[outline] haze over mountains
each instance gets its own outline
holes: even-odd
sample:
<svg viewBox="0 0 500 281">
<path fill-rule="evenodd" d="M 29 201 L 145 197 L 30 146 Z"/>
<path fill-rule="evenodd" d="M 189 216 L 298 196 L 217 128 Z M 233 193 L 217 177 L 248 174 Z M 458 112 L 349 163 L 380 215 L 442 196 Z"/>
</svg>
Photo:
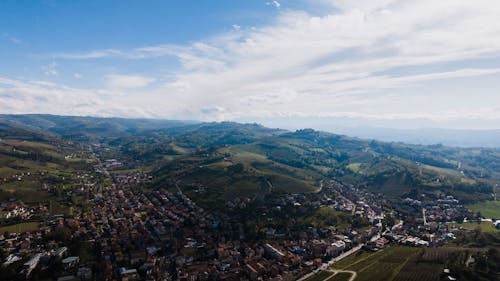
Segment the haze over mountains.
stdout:
<svg viewBox="0 0 500 281">
<path fill-rule="evenodd" d="M 252 118 L 254 119 L 243 118 L 238 120 L 246 122 L 257 122 L 269 127 L 276 127 L 285 129 L 294 130 L 305 128 L 312 128 L 317 130 L 367 139 L 373 139 L 390 142 L 402 142 L 412 144 L 421 144 L 425 145 L 440 144 L 451 146 L 466 147 L 500 147 L 500 129 L 495 129 L 497 122 L 482 122 L 476 121 L 467 123 L 465 120 L 462 125 L 455 122 L 445 123 L 440 123 L 427 119 L 401 120 L 396 119 L 390 120 L 373 120 L 358 118 L 336 117 L 276 117 L 274 118 Z"/>
<path fill-rule="evenodd" d="M 279 128 L 289 130 L 297 130 L 307 128 L 365 139 L 373 139 L 388 142 L 401 142 L 411 144 L 433 145 L 438 144 L 460 147 L 500 147 L 500 130 L 494 129 L 451 129 L 431 127 L 404 129 L 407 123 L 397 124 L 384 122 L 376 123 L 372 126 L 360 126 L 358 120 L 345 118 L 296 118 L 292 120 L 287 118 L 258 118 L 253 120 L 241 119 L 239 121 L 252 123 L 257 122 L 271 128 Z M 188 124 L 203 123 L 199 121 L 151 119 L 104 118 L 96 117 L 83 117 L 53 116 L 49 119 L 57 120 L 57 123 L 47 121 L 45 117 L 51 116 L 42 114 L 22 115 L 10 115 L 0 115 L 0 120 L 8 120 L 16 122 L 20 125 L 36 127 L 56 132 L 62 129 L 58 127 L 65 124 L 76 127 L 97 121 L 105 123 L 114 121 L 118 126 L 112 129 L 119 130 L 127 130 L 122 126 L 131 125 L 136 129 L 141 128 L 142 130 L 173 127 Z M 79 120 L 77 124 L 70 123 L 75 120 Z M 385 125 L 391 125 L 394 127 L 382 127 Z"/>
</svg>

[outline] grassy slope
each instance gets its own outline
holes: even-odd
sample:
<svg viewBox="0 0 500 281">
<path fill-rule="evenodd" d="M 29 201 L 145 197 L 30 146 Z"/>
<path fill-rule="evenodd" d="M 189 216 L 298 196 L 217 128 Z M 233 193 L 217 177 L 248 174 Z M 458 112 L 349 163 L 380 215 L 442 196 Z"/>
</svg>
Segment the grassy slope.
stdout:
<svg viewBox="0 0 500 281">
<path fill-rule="evenodd" d="M 69 189 L 79 182 L 76 172 L 89 169 L 88 159 L 75 158 L 65 159 L 66 155 L 76 155 L 80 150 L 79 146 L 59 138 L 34 131 L 24 130 L 18 130 L 15 135 L 8 133 L 14 130 L 10 128 L 3 131 L 7 136 L 0 140 L 0 201 L 5 201 L 14 198 L 28 204 L 44 203 L 51 206 L 50 211 L 54 214 L 68 213 L 67 201 L 63 197 L 63 191 L 59 197 L 42 189 L 43 186 Z"/>
<path fill-rule="evenodd" d="M 495 226 L 490 222 L 483 222 L 479 223 L 475 222 L 466 222 L 468 223 L 463 223 L 459 224 L 455 223 L 450 223 L 449 225 L 453 227 L 458 227 L 458 228 L 462 227 L 462 228 L 471 230 L 480 229 L 482 232 L 486 232 L 500 234 L 500 230 L 495 228 Z"/>
<path fill-rule="evenodd" d="M 225 147 L 212 151 L 209 155 L 205 153 L 182 155 L 168 162 L 156 172 L 158 176 L 157 183 L 161 184 L 173 178 L 181 179 L 181 185 L 185 187 L 195 184 L 203 184 L 211 191 L 198 199 L 207 204 L 217 203 L 221 204 L 225 200 L 229 200 L 238 197 L 249 197 L 262 196 L 270 192 L 286 192 L 293 193 L 314 192 L 318 190 L 319 174 L 312 171 L 291 166 L 271 160 L 253 145 L 234 145 L 236 146 Z M 235 168 L 240 165 L 239 169 Z"/>
<path fill-rule="evenodd" d="M 473 204 L 467 205 L 467 208 L 471 209 L 474 212 L 480 212 L 482 216 L 486 217 L 487 218 L 500 218 L 500 201 L 482 201 L 484 202 L 480 202 Z"/>
<path fill-rule="evenodd" d="M 201 183 L 216 190 L 217 196 L 232 198 L 236 196 L 249 196 L 274 190 L 289 192 L 312 192 L 316 190 L 320 179 L 333 178 L 394 197 L 404 196 L 413 188 L 419 188 L 439 194 L 451 194 L 463 201 L 483 200 L 489 197 L 488 188 L 497 176 L 489 171 L 488 177 L 480 178 L 481 171 L 471 165 L 461 164 L 461 171 L 457 167 L 458 159 L 470 157 L 483 151 L 463 151 L 450 148 L 417 146 L 372 142 L 308 130 L 299 131 L 292 133 L 258 133 L 259 137 L 246 136 L 251 130 L 263 130 L 262 128 L 243 125 L 239 130 L 237 124 L 223 124 L 221 130 L 215 123 L 208 126 L 199 126 L 193 132 L 181 134 L 169 140 L 169 147 L 175 146 L 177 155 L 170 155 L 164 157 L 163 165 L 175 167 L 162 174 L 163 178 L 175 177 L 187 183 Z M 204 146 L 203 136 L 207 137 L 207 146 L 217 145 L 209 149 L 212 157 L 215 150 L 220 159 L 208 159 L 194 153 Z M 231 165 L 242 164 L 245 169 L 237 174 L 229 172 Z M 226 161 L 221 159 L 228 155 Z"/>
<path fill-rule="evenodd" d="M 463 201 L 484 200 L 489 198 L 488 187 L 500 180 L 500 152 L 494 149 L 459 149 L 440 146 L 421 146 L 363 140 L 309 130 L 290 132 L 269 129 L 255 124 L 219 123 L 205 123 L 188 125 L 152 122 L 145 120 L 129 120 L 38 116 L 3 116 L 4 119 L 13 118 L 14 122 L 21 123 L 69 136 L 80 134 L 76 127 L 83 127 L 85 133 L 92 135 L 92 139 L 107 139 L 110 147 L 115 149 L 127 159 L 139 161 L 141 167 L 163 166 L 167 162 L 182 162 L 182 175 L 170 169 L 160 176 L 164 178 L 173 175 L 195 180 L 201 179 L 198 174 L 206 175 L 201 180 L 202 184 L 217 185 L 219 194 L 237 195 L 241 192 L 245 195 L 265 190 L 268 186 L 267 180 L 278 190 L 293 192 L 310 192 L 316 190 L 318 181 L 324 178 L 336 178 L 342 181 L 397 197 L 404 196 L 411 188 L 425 188 L 427 193 L 435 190 L 446 194 L 451 193 Z M 205 159 L 191 159 L 192 164 L 186 165 L 186 156 L 196 151 L 213 148 L 222 149 L 231 144 L 232 162 L 217 161 L 207 164 Z M 240 175 L 226 173 L 229 166 L 242 163 L 245 169 Z M 15 172 L 16 167 L 1 164 L 0 175 Z M 5 125 L 4 136 L 8 136 L 12 130 L 12 122 Z M 61 163 L 51 163 L 49 167 L 57 169 Z M 106 130 L 110 124 L 116 124 L 113 130 Z M 31 142 L 38 136 L 27 136 Z M 220 175 L 223 179 L 213 179 Z"/>
</svg>

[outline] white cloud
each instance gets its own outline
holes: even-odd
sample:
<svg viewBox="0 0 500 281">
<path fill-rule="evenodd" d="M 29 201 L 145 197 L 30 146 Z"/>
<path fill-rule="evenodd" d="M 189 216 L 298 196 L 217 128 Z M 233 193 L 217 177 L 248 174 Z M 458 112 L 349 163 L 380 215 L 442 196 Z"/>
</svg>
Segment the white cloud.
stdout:
<svg viewBox="0 0 500 281">
<path fill-rule="evenodd" d="M 83 53 L 64 53 L 54 54 L 51 56 L 55 58 L 68 59 L 75 59 L 77 60 L 82 59 L 80 60 L 89 59 L 95 59 L 109 57 L 120 56 L 124 55 L 122 54 L 124 53 L 118 50 L 110 49 L 106 49 L 108 50 L 100 50 Z"/>
<path fill-rule="evenodd" d="M 167 44 L 141 47 L 127 50 L 107 49 L 78 54 L 54 54 L 53 57 L 63 59 L 138 59 L 168 56 L 177 58 L 182 66 L 167 77 L 155 79 L 143 76 L 111 75 L 105 77 L 106 87 L 134 93 L 132 98 L 112 100 L 117 106 L 141 108 L 143 114 L 190 119 L 218 120 L 254 116 L 356 116 L 371 118 L 417 118 L 422 117 L 434 119 L 471 117 L 500 118 L 500 112 L 490 104 L 500 104 L 500 96 L 494 93 L 500 86 L 492 77 L 500 72 L 488 60 L 500 60 L 500 26 L 497 19 L 500 12 L 500 2 L 489 0 L 466 1 L 448 0 L 362 0 L 358 1 L 340 0 L 322 0 L 330 6 L 321 17 L 301 11 L 293 11 L 281 9 L 275 21 L 267 26 L 245 29 L 234 26 L 231 31 L 184 46 Z M 482 90 L 454 86 L 465 79 Z M 280 8 L 279 1 L 269 3 Z M 487 83 L 476 82 L 489 77 Z M 148 87 L 148 92 L 140 90 L 144 87 Z"/>
<path fill-rule="evenodd" d="M 44 66 L 42 66 L 42 71 L 43 71 L 45 75 L 50 76 L 57 76 L 59 73 L 57 69 L 57 63 L 53 62 L 50 63 Z"/>
<path fill-rule="evenodd" d="M 142 88 L 147 86 L 156 80 L 153 78 L 135 75 L 108 75 L 105 79 L 105 84 L 110 88 L 118 88 L 122 89 L 133 88 Z"/>
<path fill-rule="evenodd" d="M 480 64 L 473 69 L 462 67 L 462 63 L 484 58 L 497 57 L 500 52 L 500 37 L 491 35 L 500 33 L 500 25 L 492 24 L 500 10 L 500 5 L 490 1 L 473 2 L 447 1 L 437 4 L 433 1 L 409 1 L 394 3 L 390 1 L 375 1 L 372 6 L 352 6 L 353 0 L 342 6 L 342 12 L 321 17 L 312 16 L 303 12 L 283 12 L 274 25 L 248 31 L 240 37 L 220 37 L 207 41 L 211 48 L 209 52 L 197 52 L 187 47 L 179 56 L 183 57 L 185 65 L 206 65 L 205 61 L 210 57 L 210 64 L 219 66 L 208 70 L 204 67 L 189 67 L 190 71 L 180 72 L 172 83 L 185 85 L 183 93 L 204 104 L 216 106 L 224 105 L 235 116 L 289 113 L 329 114 L 333 111 L 343 113 L 365 109 L 351 105 L 365 104 L 378 98 L 390 103 L 383 91 L 424 83 L 428 81 L 497 74 L 497 69 L 481 68 Z M 457 64 L 450 67 L 442 67 L 441 71 L 429 73 L 424 69 L 448 63 Z M 395 111 L 390 107 L 378 102 L 379 113 Z M 425 111 L 425 103 L 419 102 L 413 110 Z M 454 99 L 454 93 L 444 92 L 443 96 Z M 442 118 L 442 112 L 435 112 L 435 118 Z M 406 73 L 401 68 L 415 69 Z M 468 98 L 462 97 L 465 105 Z"/>
<path fill-rule="evenodd" d="M 130 98 L 112 90 L 96 89 L 81 89 L 68 86 L 47 81 L 38 81 L 13 79 L 0 76 L 0 109 L 1 113 L 11 113 L 15 114 L 36 113 L 67 115 L 94 116 L 113 117 L 113 116 L 132 117 L 159 117 L 160 107 L 151 107 L 144 103 L 143 96 Z"/>
<path fill-rule="evenodd" d="M 273 6 L 277 8 L 280 8 L 281 7 L 281 3 L 277 1 L 272 1 L 264 3 L 269 6 Z"/>
<path fill-rule="evenodd" d="M 2 37 L 14 44 L 19 45 L 23 43 L 24 42 L 20 39 L 11 35 L 8 33 L 3 33 L 1 37 Z"/>
<path fill-rule="evenodd" d="M 124 50 L 110 49 L 98 50 L 80 53 L 57 53 L 49 55 L 54 58 L 73 60 L 87 60 L 109 58 L 117 58 L 136 59 L 151 58 L 165 56 L 170 56 L 174 55 L 178 52 L 180 48 L 184 48 L 184 47 L 169 45 L 159 45 L 155 46 L 147 46 L 130 50 Z"/>
</svg>

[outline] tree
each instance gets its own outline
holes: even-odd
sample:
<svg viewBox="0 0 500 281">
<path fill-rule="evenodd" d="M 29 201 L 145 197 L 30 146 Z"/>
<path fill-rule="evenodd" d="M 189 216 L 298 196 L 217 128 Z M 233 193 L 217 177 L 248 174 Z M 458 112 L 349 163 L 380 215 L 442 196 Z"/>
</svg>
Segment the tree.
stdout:
<svg viewBox="0 0 500 281">
<path fill-rule="evenodd" d="M 385 216 L 382 221 L 383 225 L 387 226 L 388 228 L 392 228 L 396 223 L 395 218 L 391 215 L 393 214 L 389 214 Z"/>
<path fill-rule="evenodd" d="M 62 226 L 60 226 L 55 228 L 51 235 L 52 239 L 53 239 L 60 242 L 68 242 L 71 236 L 71 232 L 69 228 Z"/>
</svg>

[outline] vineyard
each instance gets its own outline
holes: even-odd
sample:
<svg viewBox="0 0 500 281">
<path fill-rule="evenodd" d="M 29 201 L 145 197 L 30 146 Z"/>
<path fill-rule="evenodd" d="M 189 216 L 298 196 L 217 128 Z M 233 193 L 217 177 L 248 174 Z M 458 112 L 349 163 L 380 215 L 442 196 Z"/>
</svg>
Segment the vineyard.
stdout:
<svg viewBox="0 0 500 281">
<path fill-rule="evenodd" d="M 331 278 L 327 280 L 329 281 L 349 281 L 353 274 L 345 272 L 341 272 L 336 274 Z"/>
<path fill-rule="evenodd" d="M 415 248 L 399 246 L 392 246 L 377 252 L 363 251 L 349 257 L 333 265 L 334 269 L 339 269 L 356 271 L 358 275 L 355 281 L 374 281 L 381 280 L 404 281 L 439 281 L 442 276 L 443 270 L 446 266 L 446 262 L 452 257 L 459 257 L 465 261 L 470 254 L 479 251 L 476 249 L 452 248 Z"/>
<path fill-rule="evenodd" d="M 372 252 L 361 252 L 360 254 L 354 255 L 334 265 L 334 268 L 348 270 L 356 271 L 358 274 L 356 281 L 391 280 L 399 273 L 399 272 L 407 259 L 408 259 L 417 253 L 419 249 L 407 247 L 395 246 L 374 253 Z"/>
</svg>

